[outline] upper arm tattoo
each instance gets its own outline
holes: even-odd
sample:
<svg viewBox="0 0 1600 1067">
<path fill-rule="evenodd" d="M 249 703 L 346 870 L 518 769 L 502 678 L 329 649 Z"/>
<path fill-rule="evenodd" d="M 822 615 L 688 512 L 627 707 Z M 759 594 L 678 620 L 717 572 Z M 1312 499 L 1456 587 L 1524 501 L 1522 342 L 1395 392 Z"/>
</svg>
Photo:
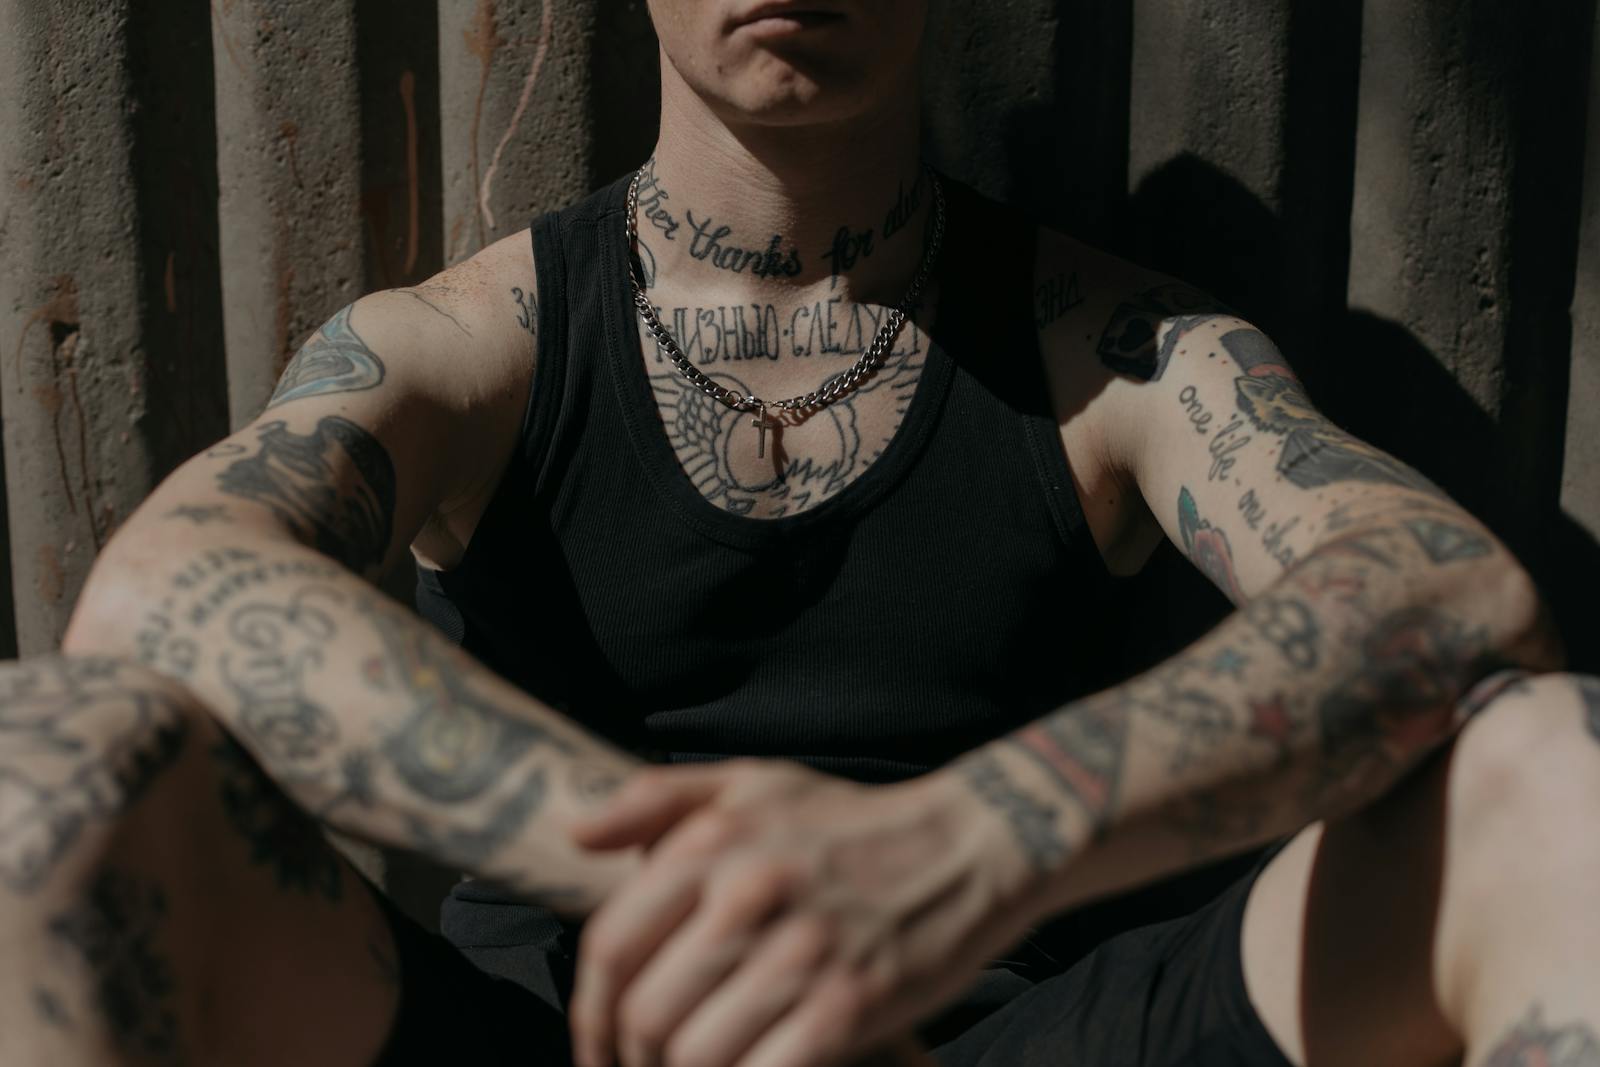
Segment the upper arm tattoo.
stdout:
<svg viewBox="0 0 1600 1067">
<path fill-rule="evenodd" d="M 1581 1021 L 1555 1027 L 1546 1023 L 1541 1008 L 1536 1004 L 1526 1016 L 1505 1033 L 1483 1062 L 1483 1067 L 1600 1067 L 1600 1038 L 1591 1027 Z"/>
<path fill-rule="evenodd" d="M 367 345 L 351 325 L 352 304 L 340 310 L 305 344 L 285 369 L 274 392 L 266 405 L 267 409 L 301 397 L 371 389 L 382 383 L 386 374 L 383 362 Z"/>
<path fill-rule="evenodd" d="M 258 429 L 259 449 L 255 454 L 233 462 L 218 475 L 218 486 L 225 492 L 263 505 L 290 528 L 297 540 L 345 564 L 352 571 L 373 578 L 381 568 L 392 536 L 397 481 L 390 456 L 376 438 L 357 424 L 338 416 L 321 417 L 311 434 L 301 435 L 290 431 L 284 421 L 267 422 Z"/>
<path fill-rule="evenodd" d="M 1578 675 L 1576 681 L 1580 697 L 1584 707 L 1585 717 L 1588 729 L 1597 742 L 1600 742 L 1600 678 L 1586 675 Z"/>
<path fill-rule="evenodd" d="M 539 305 L 536 294 L 531 290 L 525 290 L 520 287 L 511 287 L 511 293 L 518 306 L 517 321 L 519 326 L 533 336 L 537 338 L 538 330 Z M 654 271 L 652 259 L 649 277 L 653 278 Z"/>
<path fill-rule="evenodd" d="M 1187 488 L 1181 488 L 1178 506 L 1179 531 L 1183 549 L 1195 566 L 1237 605 L 1244 602 L 1245 596 L 1238 580 L 1230 544 L 1226 534 L 1218 527 L 1200 516 L 1194 498 Z"/>
<path fill-rule="evenodd" d="M 1105 365 L 1115 371 L 1147 381 L 1159 380 L 1163 375 L 1179 343 L 1185 335 L 1200 325 L 1231 313 L 1205 294 L 1179 284 L 1170 283 L 1153 289 L 1116 307 L 1097 345 L 1097 352 Z M 1164 337 L 1158 337 L 1162 323 L 1170 320 L 1170 327 Z"/>
<path fill-rule="evenodd" d="M 1447 563 L 1487 556 L 1493 549 L 1488 539 L 1464 527 L 1451 523 L 1425 517 L 1403 520 L 1401 524 L 1412 536 L 1435 564 Z"/>
<path fill-rule="evenodd" d="M 1235 379 L 1237 408 L 1257 430 L 1284 437 L 1276 469 L 1286 480 L 1302 488 L 1316 488 L 1347 480 L 1405 487 L 1439 496 L 1439 490 L 1416 471 L 1378 449 L 1339 429 L 1318 412 L 1279 352 L 1264 334 L 1253 328 L 1240 328 L 1223 335 L 1221 343 L 1243 373 Z"/>
</svg>

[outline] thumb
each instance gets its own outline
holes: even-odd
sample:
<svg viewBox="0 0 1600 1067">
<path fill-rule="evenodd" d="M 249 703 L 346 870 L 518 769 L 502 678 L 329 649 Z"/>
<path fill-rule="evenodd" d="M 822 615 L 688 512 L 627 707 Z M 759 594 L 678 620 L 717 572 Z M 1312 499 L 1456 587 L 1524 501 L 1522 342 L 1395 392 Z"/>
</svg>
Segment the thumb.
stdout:
<svg viewBox="0 0 1600 1067">
<path fill-rule="evenodd" d="M 698 765 L 694 766 L 652 767 L 637 772 L 597 810 L 575 820 L 569 830 L 570 838 L 583 849 L 609 850 L 640 846 L 649 847 L 687 816 L 709 803 L 724 789 L 731 779 L 731 769 L 724 765 Z"/>
</svg>

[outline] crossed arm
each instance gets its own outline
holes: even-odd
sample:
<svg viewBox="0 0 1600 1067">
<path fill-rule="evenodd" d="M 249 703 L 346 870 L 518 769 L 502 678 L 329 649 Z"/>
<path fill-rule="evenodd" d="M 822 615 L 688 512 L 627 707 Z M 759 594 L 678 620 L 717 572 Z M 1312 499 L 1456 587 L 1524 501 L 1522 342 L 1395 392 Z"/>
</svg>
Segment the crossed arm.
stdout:
<svg viewBox="0 0 1600 1067">
<path fill-rule="evenodd" d="M 587 929 L 572 1012 L 581 1065 L 601 1067 L 617 1052 L 628 1067 L 659 1062 L 774 1067 L 836 1062 L 926 1015 L 1044 915 L 1273 838 L 1373 799 L 1457 729 L 1480 684 L 1498 668 L 1554 669 L 1560 656 L 1527 575 L 1487 530 L 1411 469 L 1333 426 L 1312 407 L 1287 364 L 1260 330 L 1174 285 L 1100 311 L 1099 368 L 1067 368 L 1102 393 L 1088 453 L 1105 457 L 1113 489 L 1119 477 L 1144 508 L 1110 528 L 1136 549 L 1163 531 L 1239 608 L 1208 635 L 1150 672 L 1065 707 L 911 784 L 867 790 L 764 765 L 642 772 L 578 835 L 592 847 L 651 846 L 647 867 L 604 904 Z"/>
<path fill-rule="evenodd" d="M 523 234 L 422 288 L 370 295 L 336 314 L 292 360 L 261 417 L 174 472 L 124 526 L 96 566 L 65 638 L 66 651 L 131 657 L 185 683 L 299 806 L 353 837 L 422 853 L 455 869 L 491 878 L 560 909 L 585 912 L 628 867 L 626 859 L 585 854 L 568 842 L 564 826 L 629 772 L 636 762 L 504 682 L 371 585 L 417 539 L 447 545 L 452 512 L 492 486 L 499 470 L 484 457 L 506 457 L 513 446 L 532 367 L 532 263 Z M 487 277 L 529 279 L 515 290 L 484 284 Z"/>
<path fill-rule="evenodd" d="M 107 550 L 68 633 L 67 650 L 130 655 L 186 682 L 301 806 L 357 837 L 416 850 L 570 911 L 586 912 L 635 866 L 628 847 L 652 845 L 648 868 L 612 895 L 587 934 L 573 1017 L 586 1061 L 600 1064 L 618 1037 L 632 1064 L 671 1044 L 711 1062 L 821 1062 L 903 1027 L 941 1001 L 1040 915 L 1292 829 L 1374 795 L 1453 729 L 1460 695 L 1497 664 L 1554 665 L 1528 579 L 1488 532 L 1408 469 L 1322 420 L 1265 337 L 1233 317 L 1180 305 L 1167 289 L 1113 310 L 1099 348 L 1114 378 L 1105 385 L 1105 449 L 1148 505 L 1148 514 L 1242 609 L 1180 656 L 1126 684 L 1064 708 L 916 783 L 873 790 L 773 766 L 638 772 L 633 761 L 498 679 L 368 585 L 427 525 L 448 528 L 452 502 L 482 488 L 454 480 L 477 457 L 510 451 L 530 355 L 489 324 L 498 316 L 530 328 L 526 288 L 490 309 L 434 289 L 369 297 L 335 318 L 295 360 L 263 418 L 194 460 L 163 484 Z M 614 801 L 598 804 L 623 777 L 633 781 Z"/>
</svg>

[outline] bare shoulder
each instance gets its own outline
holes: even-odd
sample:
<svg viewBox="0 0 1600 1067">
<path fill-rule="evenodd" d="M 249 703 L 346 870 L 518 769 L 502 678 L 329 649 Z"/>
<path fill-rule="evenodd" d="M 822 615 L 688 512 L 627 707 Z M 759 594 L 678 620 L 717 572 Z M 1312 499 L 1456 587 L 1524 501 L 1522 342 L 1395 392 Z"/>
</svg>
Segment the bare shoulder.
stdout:
<svg viewBox="0 0 1600 1067">
<path fill-rule="evenodd" d="M 1191 315 L 1216 315 L 1222 307 L 1207 294 L 1166 275 L 1135 264 L 1061 232 L 1040 228 L 1037 234 L 1033 302 L 1039 347 L 1056 417 L 1080 499 L 1103 556 L 1114 571 L 1136 570 L 1155 541 L 1128 459 L 1130 436 L 1138 433 L 1139 384 L 1159 377 L 1173 354 L 1163 349 L 1163 341 L 1182 334 L 1165 329 L 1169 322 Z"/>
<path fill-rule="evenodd" d="M 381 291 L 364 299 L 435 350 L 421 354 L 429 365 L 422 370 L 447 407 L 468 409 L 524 389 L 531 379 L 537 327 L 536 279 L 529 232 L 524 230 L 501 239 L 417 285 Z"/>
</svg>

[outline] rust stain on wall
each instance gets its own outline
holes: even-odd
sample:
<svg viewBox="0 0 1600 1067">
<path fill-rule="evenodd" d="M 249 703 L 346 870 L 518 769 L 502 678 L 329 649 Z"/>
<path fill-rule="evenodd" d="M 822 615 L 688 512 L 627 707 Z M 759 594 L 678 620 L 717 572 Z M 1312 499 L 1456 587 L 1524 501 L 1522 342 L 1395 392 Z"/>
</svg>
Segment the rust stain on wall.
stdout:
<svg viewBox="0 0 1600 1067">
<path fill-rule="evenodd" d="M 77 437 L 81 495 L 84 500 L 91 538 L 97 551 L 103 546 L 102 533 L 98 524 L 94 499 L 94 481 L 90 469 L 90 454 L 88 436 L 88 419 L 78 387 L 77 356 L 79 333 L 74 330 L 54 347 L 53 370 L 58 380 L 65 375 L 69 397 L 77 423 Z M 59 441 L 60 432 L 58 424 L 56 433 Z M 66 476 L 63 470 L 64 490 Z"/>
<path fill-rule="evenodd" d="M 65 577 L 63 568 L 54 546 L 46 544 L 39 547 L 37 557 L 39 567 L 36 584 L 41 599 L 52 602 L 60 601 L 65 585 Z"/>
<path fill-rule="evenodd" d="M 57 463 L 59 481 L 70 513 L 77 514 L 76 500 L 72 490 L 70 473 L 60 426 L 60 413 L 64 400 L 59 388 L 53 381 L 33 386 L 32 392 L 34 399 L 50 418 L 53 444 Z"/>
<path fill-rule="evenodd" d="M 231 13 L 235 0 L 221 0 L 221 11 L 219 12 L 217 2 L 213 2 L 211 6 L 213 20 L 216 26 L 216 36 L 221 40 L 225 50 L 236 69 L 243 71 L 244 67 L 235 49 L 235 45 L 231 38 L 226 31 L 222 18 L 223 14 Z"/>
<path fill-rule="evenodd" d="M 33 327 L 42 322 L 49 323 L 53 334 L 60 329 L 69 328 L 76 330 L 80 321 L 77 284 L 71 275 L 58 275 L 53 280 L 55 291 L 49 299 L 28 315 L 19 334 L 13 358 L 13 377 L 21 387 L 21 362 L 26 340 Z"/>
<path fill-rule="evenodd" d="M 480 215 L 489 229 L 493 229 L 495 222 L 490 202 L 493 181 L 503 153 L 519 126 L 527 107 L 550 46 L 553 34 L 552 9 L 550 0 L 542 0 L 540 33 L 535 48 L 535 52 L 510 121 L 497 144 L 479 190 Z"/>
<path fill-rule="evenodd" d="M 479 0 L 474 20 L 463 34 L 465 45 L 469 53 L 480 60 L 480 83 L 474 106 L 473 116 L 470 127 L 471 165 L 474 190 L 481 187 L 479 143 L 482 115 L 494 54 L 505 41 L 497 32 L 494 0 Z M 478 221 L 478 242 L 480 246 L 486 241 L 481 216 Z"/>
<path fill-rule="evenodd" d="M 290 120 L 283 120 L 280 125 L 279 132 L 285 143 L 288 162 L 291 170 L 291 174 L 296 186 L 303 189 L 304 185 L 298 165 L 297 145 L 299 132 L 297 124 Z"/>
<path fill-rule="evenodd" d="M 293 300 L 294 267 L 292 263 L 281 266 L 277 273 L 274 324 L 274 350 L 276 354 L 276 364 L 273 369 L 274 378 L 281 373 L 291 354 L 290 341 L 294 309 Z M 280 235 L 278 246 L 280 258 L 285 239 Z"/>
</svg>

